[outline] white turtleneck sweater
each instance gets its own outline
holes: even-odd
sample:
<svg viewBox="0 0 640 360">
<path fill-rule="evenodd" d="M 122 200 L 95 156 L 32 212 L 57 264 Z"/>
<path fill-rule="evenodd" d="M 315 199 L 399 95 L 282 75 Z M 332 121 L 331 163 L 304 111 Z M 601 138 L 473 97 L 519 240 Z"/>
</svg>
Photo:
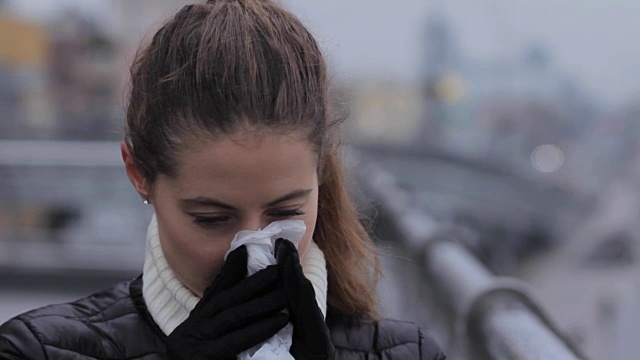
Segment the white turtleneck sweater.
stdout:
<svg viewBox="0 0 640 360">
<path fill-rule="evenodd" d="M 174 329 L 186 319 L 199 300 L 199 298 L 183 285 L 169 266 L 165 258 L 160 244 L 157 221 L 154 214 L 147 231 L 147 240 L 145 262 L 143 274 L 143 297 L 151 316 L 165 335 L 169 335 Z M 302 258 L 301 263 L 305 275 L 313 285 L 316 296 L 316 300 L 323 314 L 326 315 L 327 273 L 324 255 L 320 248 L 312 241 Z"/>
</svg>

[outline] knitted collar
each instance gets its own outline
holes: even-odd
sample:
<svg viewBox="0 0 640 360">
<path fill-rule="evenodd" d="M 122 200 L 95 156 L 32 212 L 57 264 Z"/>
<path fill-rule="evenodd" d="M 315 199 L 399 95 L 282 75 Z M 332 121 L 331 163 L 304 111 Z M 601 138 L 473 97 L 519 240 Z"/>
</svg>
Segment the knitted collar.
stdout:
<svg viewBox="0 0 640 360">
<path fill-rule="evenodd" d="M 169 335 L 176 327 L 186 319 L 199 300 L 199 298 L 183 285 L 169 266 L 164 256 L 160 243 L 156 216 L 153 215 L 147 231 L 147 239 L 145 261 L 143 273 L 143 297 L 150 315 L 165 335 Z M 327 277 L 325 257 L 320 248 L 312 241 L 301 260 L 301 264 L 305 275 L 313 285 L 316 296 L 316 300 L 322 312 L 326 316 Z"/>
</svg>

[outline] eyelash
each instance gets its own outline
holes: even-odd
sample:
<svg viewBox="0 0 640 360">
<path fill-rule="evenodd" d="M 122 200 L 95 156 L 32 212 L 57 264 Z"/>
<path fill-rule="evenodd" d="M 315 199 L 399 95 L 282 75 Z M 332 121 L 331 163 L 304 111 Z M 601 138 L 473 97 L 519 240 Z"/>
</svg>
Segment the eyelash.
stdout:
<svg viewBox="0 0 640 360">
<path fill-rule="evenodd" d="M 228 216 L 222 216 L 210 217 L 200 216 L 194 215 L 194 223 L 204 226 L 214 226 L 219 225 L 224 222 L 229 220 L 231 218 Z"/>
<path fill-rule="evenodd" d="M 193 222 L 201 226 L 212 227 L 219 226 L 230 220 L 232 216 L 216 216 L 210 217 L 204 216 L 192 215 L 194 218 Z M 304 215 L 306 213 L 298 209 L 293 210 L 287 210 L 275 211 L 270 214 L 271 217 L 278 218 L 285 218 Z"/>
<path fill-rule="evenodd" d="M 295 209 L 291 210 L 285 210 L 275 211 L 270 215 L 273 217 L 287 217 L 300 216 L 305 214 L 304 212 L 298 209 Z"/>
</svg>

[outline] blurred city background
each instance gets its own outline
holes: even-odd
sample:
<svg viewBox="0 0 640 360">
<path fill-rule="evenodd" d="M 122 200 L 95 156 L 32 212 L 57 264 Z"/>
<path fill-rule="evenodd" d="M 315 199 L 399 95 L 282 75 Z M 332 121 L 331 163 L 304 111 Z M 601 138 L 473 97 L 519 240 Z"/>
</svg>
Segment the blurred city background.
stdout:
<svg viewBox="0 0 640 360">
<path fill-rule="evenodd" d="M 632 336 L 640 330 L 640 173 L 640 48 L 632 38 L 640 32 L 640 3 L 634 0 L 484 0 L 322 1 L 282 0 L 316 35 L 329 59 L 337 106 L 350 112 L 345 126 L 351 176 L 360 205 L 373 219 L 372 229 L 382 250 L 386 276 L 379 288 L 383 315 L 416 321 L 432 331 L 454 359 L 475 359 L 457 324 L 465 314 L 442 315 L 447 312 L 439 272 L 430 267 L 427 243 L 437 237 L 449 237 L 492 275 L 519 279 L 560 341 L 594 359 L 636 359 L 640 345 Z M 140 273 L 144 256 L 144 236 L 150 213 L 130 186 L 121 163 L 118 144 L 122 134 L 129 64 L 140 41 L 151 36 L 165 19 L 190 0 L 0 0 L 0 323 L 23 311 L 51 303 L 71 300 Z"/>
</svg>

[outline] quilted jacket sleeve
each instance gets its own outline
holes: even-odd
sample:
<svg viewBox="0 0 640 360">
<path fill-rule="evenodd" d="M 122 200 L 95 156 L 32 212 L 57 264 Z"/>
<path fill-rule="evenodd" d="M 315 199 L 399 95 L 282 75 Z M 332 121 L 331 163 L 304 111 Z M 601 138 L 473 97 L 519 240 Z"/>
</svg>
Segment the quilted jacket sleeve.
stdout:
<svg viewBox="0 0 640 360">
<path fill-rule="evenodd" d="M 437 342 L 430 336 L 424 332 L 415 324 L 411 322 L 386 319 L 382 319 L 375 323 L 374 333 L 375 343 L 374 348 L 381 359 L 398 359 L 407 360 L 411 359 L 430 360 L 443 360 L 446 358 Z"/>
<path fill-rule="evenodd" d="M 45 360 L 46 356 L 42 345 L 38 340 L 35 334 L 24 321 L 19 318 L 14 318 L 0 326 L 0 359 L 7 360 L 22 360 L 26 359 L 41 360 Z"/>
<path fill-rule="evenodd" d="M 412 322 L 386 319 L 375 321 L 368 320 L 362 321 L 341 314 L 337 316 L 334 310 L 328 323 L 332 337 L 332 341 L 336 349 L 336 359 L 349 360 L 375 359 L 380 360 L 445 360 L 446 358 L 440 347 L 434 339 Z"/>
<path fill-rule="evenodd" d="M 418 331 L 420 342 L 420 359 L 431 360 L 446 360 L 445 354 L 441 351 L 440 347 L 431 336 L 424 334 L 420 328 Z"/>
</svg>

